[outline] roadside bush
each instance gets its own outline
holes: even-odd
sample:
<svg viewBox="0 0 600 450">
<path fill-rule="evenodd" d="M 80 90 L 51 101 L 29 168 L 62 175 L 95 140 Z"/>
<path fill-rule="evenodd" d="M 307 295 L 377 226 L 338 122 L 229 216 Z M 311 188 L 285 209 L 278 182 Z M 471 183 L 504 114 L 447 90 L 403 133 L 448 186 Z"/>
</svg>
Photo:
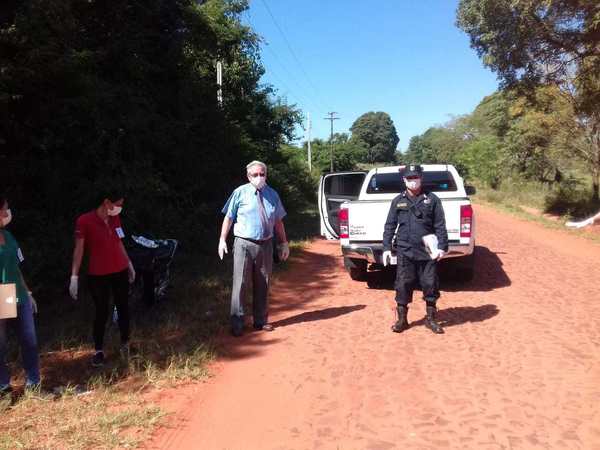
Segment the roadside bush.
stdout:
<svg viewBox="0 0 600 450">
<path fill-rule="evenodd" d="M 574 218 L 581 218 L 595 213 L 600 207 L 600 201 L 593 201 L 592 193 L 578 180 L 571 177 L 566 180 L 555 190 L 548 195 L 545 200 L 544 211 L 552 214 L 563 215 L 567 215 Z"/>
</svg>

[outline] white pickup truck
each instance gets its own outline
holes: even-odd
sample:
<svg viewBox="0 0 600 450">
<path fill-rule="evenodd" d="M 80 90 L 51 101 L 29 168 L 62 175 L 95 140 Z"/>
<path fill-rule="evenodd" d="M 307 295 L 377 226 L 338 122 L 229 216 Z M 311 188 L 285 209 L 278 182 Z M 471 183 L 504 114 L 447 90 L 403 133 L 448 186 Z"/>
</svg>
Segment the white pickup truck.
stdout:
<svg viewBox="0 0 600 450">
<path fill-rule="evenodd" d="M 326 174 L 321 178 L 319 188 L 319 207 L 321 219 L 321 234 L 328 239 L 339 239 L 344 260 L 344 264 L 352 279 L 361 280 L 366 279 L 369 263 L 374 268 L 382 267 L 383 239 L 384 226 L 392 199 L 398 195 L 405 187 L 399 171 L 405 166 L 393 166 L 373 169 L 368 172 L 345 172 Z M 475 225 L 473 210 L 468 196 L 475 193 L 475 188 L 466 186 L 454 166 L 443 164 L 423 164 L 423 189 L 427 192 L 432 192 L 442 200 L 449 242 L 449 251 L 443 259 L 456 258 L 456 277 L 466 281 L 473 277 L 475 264 L 474 259 Z"/>
</svg>

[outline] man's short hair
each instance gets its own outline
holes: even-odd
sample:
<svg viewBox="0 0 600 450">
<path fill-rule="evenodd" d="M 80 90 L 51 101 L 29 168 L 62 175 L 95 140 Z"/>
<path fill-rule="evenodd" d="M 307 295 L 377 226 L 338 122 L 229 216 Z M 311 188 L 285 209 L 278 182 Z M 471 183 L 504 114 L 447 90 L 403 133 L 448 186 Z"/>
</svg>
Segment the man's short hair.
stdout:
<svg viewBox="0 0 600 450">
<path fill-rule="evenodd" d="M 246 168 L 247 173 L 249 173 L 251 167 L 256 166 L 256 165 L 261 166 L 264 170 L 266 174 L 267 172 L 267 165 L 264 163 L 260 161 L 256 160 L 254 160 L 247 165 Z"/>
</svg>

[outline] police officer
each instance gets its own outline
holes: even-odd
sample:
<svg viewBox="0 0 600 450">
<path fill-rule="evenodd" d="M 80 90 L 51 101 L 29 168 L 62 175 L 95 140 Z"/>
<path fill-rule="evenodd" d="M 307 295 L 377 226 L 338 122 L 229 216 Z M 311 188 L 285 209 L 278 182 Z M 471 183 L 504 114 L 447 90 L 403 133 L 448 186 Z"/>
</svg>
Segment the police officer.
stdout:
<svg viewBox="0 0 600 450">
<path fill-rule="evenodd" d="M 409 328 L 407 317 L 408 304 L 412 302 L 412 296 L 417 279 L 421 286 L 426 306 L 427 316 L 425 324 L 434 333 L 440 334 L 444 332 L 442 327 L 435 321 L 436 302 L 440 295 L 438 286 L 437 263 L 448 250 L 448 240 L 443 209 L 440 199 L 435 195 L 422 190 L 422 167 L 418 165 L 408 165 L 401 172 L 406 188 L 392 201 L 385 226 L 383 238 L 383 265 L 389 264 L 392 248 L 395 244 L 397 259 L 397 271 L 395 284 L 397 308 L 397 321 L 392 327 L 392 331 L 399 333 Z M 429 254 L 422 239 L 426 235 L 435 234 L 439 247 Z"/>
</svg>

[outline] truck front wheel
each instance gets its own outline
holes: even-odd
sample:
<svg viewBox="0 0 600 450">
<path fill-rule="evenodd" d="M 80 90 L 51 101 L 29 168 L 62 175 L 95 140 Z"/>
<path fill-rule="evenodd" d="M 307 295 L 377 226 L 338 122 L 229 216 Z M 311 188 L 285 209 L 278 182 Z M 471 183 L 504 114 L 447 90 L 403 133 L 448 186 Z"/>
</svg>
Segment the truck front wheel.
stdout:
<svg viewBox="0 0 600 450">
<path fill-rule="evenodd" d="M 344 265 L 348 271 L 352 280 L 359 281 L 365 281 L 367 277 L 367 268 L 368 264 L 367 261 L 360 259 L 344 257 Z"/>
</svg>

